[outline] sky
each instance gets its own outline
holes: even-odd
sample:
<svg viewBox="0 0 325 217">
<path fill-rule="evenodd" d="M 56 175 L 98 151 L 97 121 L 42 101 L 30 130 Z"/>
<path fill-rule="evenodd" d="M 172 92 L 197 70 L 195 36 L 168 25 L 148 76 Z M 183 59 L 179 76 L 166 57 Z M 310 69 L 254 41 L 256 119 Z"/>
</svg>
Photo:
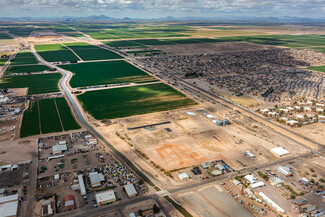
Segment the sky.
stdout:
<svg viewBox="0 0 325 217">
<path fill-rule="evenodd" d="M 218 18 L 251 17 L 274 17 L 291 16 L 315 18 L 325 18 L 325 0 L 0 0 L 0 17 L 51 17 L 78 16 L 105 15 L 111 17 L 121 18 L 125 17 L 136 18 L 158 18 L 170 16 L 175 17 L 214 17 Z"/>
</svg>

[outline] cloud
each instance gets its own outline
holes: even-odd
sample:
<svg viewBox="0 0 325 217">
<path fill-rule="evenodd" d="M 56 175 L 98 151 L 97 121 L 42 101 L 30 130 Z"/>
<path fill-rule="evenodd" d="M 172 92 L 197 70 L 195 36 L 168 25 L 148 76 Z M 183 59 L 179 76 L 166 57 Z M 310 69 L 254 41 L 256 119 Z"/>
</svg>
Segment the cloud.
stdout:
<svg viewBox="0 0 325 217">
<path fill-rule="evenodd" d="M 40 15 L 42 16 L 47 15 L 49 16 L 76 15 L 80 16 L 90 14 L 98 14 L 127 16 L 138 17 L 163 16 L 214 16 L 217 14 L 222 14 L 248 16 L 274 15 L 283 16 L 287 15 L 292 16 L 303 16 L 322 17 L 324 12 L 325 4 L 325 0 L 0 0 L 0 8 L 3 16 L 16 16 L 25 15 L 33 16 Z"/>
</svg>

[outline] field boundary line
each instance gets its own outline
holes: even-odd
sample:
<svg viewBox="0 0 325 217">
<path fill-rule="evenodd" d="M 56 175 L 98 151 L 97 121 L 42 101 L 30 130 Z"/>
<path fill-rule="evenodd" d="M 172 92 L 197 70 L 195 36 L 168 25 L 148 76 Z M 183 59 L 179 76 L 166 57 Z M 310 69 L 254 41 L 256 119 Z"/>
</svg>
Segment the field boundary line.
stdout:
<svg viewBox="0 0 325 217">
<path fill-rule="evenodd" d="M 76 54 L 74 50 L 73 50 L 64 44 L 62 42 L 61 45 L 62 45 L 68 49 L 78 58 L 79 58 L 80 61 L 84 61 L 80 56 Z"/>
<path fill-rule="evenodd" d="M 42 133 L 41 122 L 40 112 L 39 105 L 39 100 L 35 101 L 37 102 L 38 113 L 39 119 L 39 124 L 40 134 L 44 134 Z"/>
<path fill-rule="evenodd" d="M 57 104 L 55 98 L 53 98 L 54 103 L 56 108 L 56 112 L 57 111 L 61 126 L 63 133 L 65 131 L 63 125 L 59 110 L 57 106 Z"/>
</svg>

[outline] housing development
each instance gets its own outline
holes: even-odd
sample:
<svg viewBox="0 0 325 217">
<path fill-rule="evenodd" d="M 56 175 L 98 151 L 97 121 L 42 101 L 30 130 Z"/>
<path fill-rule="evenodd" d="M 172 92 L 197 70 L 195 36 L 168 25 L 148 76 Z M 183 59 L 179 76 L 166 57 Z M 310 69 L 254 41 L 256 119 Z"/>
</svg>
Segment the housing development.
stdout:
<svg viewBox="0 0 325 217">
<path fill-rule="evenodd" d="M 208 217 L 222 216 L 239 217 L 262 216 L 325 216 L 325 24 L 297 23 L 292 24 L 202 21 L 116 20 L 82 20 L 69 18 L 42 20 L 0 20 L 0 217 L 59 216 L 103 216 Z"/>
</svg>

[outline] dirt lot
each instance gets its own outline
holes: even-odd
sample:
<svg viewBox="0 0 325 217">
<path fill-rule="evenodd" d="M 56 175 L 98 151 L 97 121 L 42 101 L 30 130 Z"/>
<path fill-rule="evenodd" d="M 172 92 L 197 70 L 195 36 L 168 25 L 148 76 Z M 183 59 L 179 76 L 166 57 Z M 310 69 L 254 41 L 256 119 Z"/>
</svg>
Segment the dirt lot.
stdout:
<svg viewBox="0 0 325 217">
<path fill-rule="evenodd" d="M 325 124 L 323 123 L 313 123 L 313 124 L 302 126 L 304 127 L 298 128 L 292 128 L 292 130 L 297 132 L 321 144 L 325 145 Z"/>
<path fill-rule="evenodd" d="M 208 43 L 190 44 L 168 45 L 159 45 L 151 46 L 153 49 L 162 50 L 165 52 L 174 54 L 175 55 L 184 55 L 207 54 L 223 54 L 233 52 L 246 51 L 257 50 L 275 48 L 272 46 L 256 44 L 245 42 L 224 42 L 222 43 Z"/>
<path fill-rule="evenodd" d="M 215 217 L 230 216 L 235 217 L 237 216 L 244 217 L 253 216 L 248 211 L 233 199 L 228 194 L 224 189 L 219 186 L 209 186 L 196 190 L 198 191 L 187 192 L 176 195 L 181 199 L 181 203 L 191 214 L 195 216 Z"/>
<path fill-rule="evenodd" d="M 32 155 L 37 154 L 37 144 L 36 146 L 34 139 L 33 141 L 27 140 L 17 140 L 13 141 L 7 140 L 9 141 L 3 142 L 0 145 L 0 164 L 4 165 L 5 164 L 13 164 L 17 163 L 21 161 L 32 160 Z"/>
<path fill-rule="evenodd" d="M 173 170 L 213 160 L 222 159 L 228 163 L 235 169 L 241 169 L 243 164 L 250 166 L 271 161 L 277 158 L 266 150 L 275 147 L 273 144 L 249 134 L 246 130 L 236 124 L 232 124 L 224 127 L 218 127 L 207 118 L 198 112 L 204 111 L 221 119 L 217 114 L 209 112 L 201 109 L 186 109 L 164 113 L 147 115 L 148 118 L 133 117 L 119 120 L 118 124 L 107 127 L 107 130 L 116 131 L 129 141 L 137 149 L 144 153 L 153 161 L 167 170 Z M 144 129 L 126 130 L 131 127 L 163 122 L 164 121 L 170 121 L 171 123 L 158 126 L 153 130 Z M 256 159 L 250 159 L 242 153 L 246 151 L 250 151 L 256 155 Z M 189 111 L 195 113 L 195 115 L 187 115 Z"/>
</svg>

